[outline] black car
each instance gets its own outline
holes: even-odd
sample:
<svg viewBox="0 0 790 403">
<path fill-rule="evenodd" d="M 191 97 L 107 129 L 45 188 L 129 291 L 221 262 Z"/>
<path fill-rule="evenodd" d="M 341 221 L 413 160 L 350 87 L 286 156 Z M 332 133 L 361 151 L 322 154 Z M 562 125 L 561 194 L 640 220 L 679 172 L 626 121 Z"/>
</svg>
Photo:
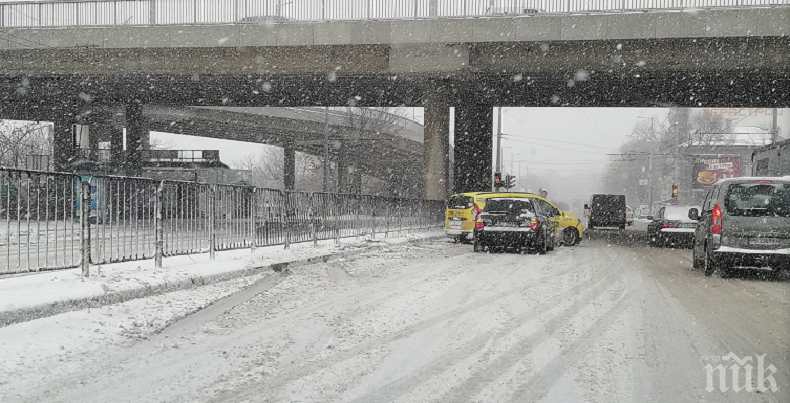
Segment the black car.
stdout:
<svg viewBox="0 0 790 403">
<path fill-rule="evenodd" d="M 552 251 L 556 244 L 556 235 L 558 224 L 549 217 L 537 206 L 533 198 L 490 198 L 476 221 L 474 231 L 474 251 L 479 252 L 498 249 L 525 250 L 530 253 Z"/>
<path fill-rule="evenodd" d="M 626 199 L 624 195 L 596 194 L 592 196 L 590 204 L 585 206 L 585 210 L 588 210 L 588 230 L 599 229 L 617 229 L 624 230 L 627 224 L 627 210 Z"/>
</svg>

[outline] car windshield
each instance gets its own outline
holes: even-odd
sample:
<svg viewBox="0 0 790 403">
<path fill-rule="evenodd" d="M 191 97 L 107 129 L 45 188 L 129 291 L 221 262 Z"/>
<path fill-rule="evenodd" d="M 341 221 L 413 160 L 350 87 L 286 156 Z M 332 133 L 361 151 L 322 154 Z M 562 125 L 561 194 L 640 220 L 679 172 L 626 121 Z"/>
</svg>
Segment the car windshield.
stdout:
<svg viewBox="0 0 790 403">
<path fill-rule="evenodd" d="M 447 205 L 449 209 L 465 209 L 472 208 L 474 203 L 473 197 L 469 196 L 452 196 L 449 200 Z"/>
<path fill-rule="evenodd" d="M 725 207 L 728 215 L 732 216 L 755 217 L 790 217 L 790 185 L 778 183 L 773 184 L 763 183 L 757 183 L 755 184 L 733 184 L 728 186 L 725 201 Z"/>
<path fill-rule="evenodd" d="M 519 215 L 534 215 L 534 207 L 531 201 L 527 200 L 503 199 L 494 199 L 489 200 L 484 210 L 487 213 L 496 214 Z"/>
</svg>

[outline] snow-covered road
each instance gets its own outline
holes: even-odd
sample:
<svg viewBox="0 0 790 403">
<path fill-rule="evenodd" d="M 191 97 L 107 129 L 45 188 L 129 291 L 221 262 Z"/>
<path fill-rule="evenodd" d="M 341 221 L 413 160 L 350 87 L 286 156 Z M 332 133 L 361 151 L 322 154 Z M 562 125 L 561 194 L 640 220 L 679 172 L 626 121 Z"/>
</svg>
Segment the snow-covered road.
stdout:
<svg viewBox="0 0 790 403">
<path fill-rule="evenodd" d="M 249 290 L 175 323 L 161 332 L 118 344 L 111 337 L 91 339 L 90 353 L 66 355 L 48 354 L 27 371 L 18 371 L 0 380 L 0 387 L 11 391 L 0 400 L 42 402 L 577 402 L 786 401 L 790 391 L 788 325 L 790 313 L 790 283 L 775 281 L 709 278 L 690 268 L 690 252 L 594 240 L 573 248 L 560 248 L 546 255 L 473 254 L 470 246 L 431 240 L 419 246 L 400 246 L 339 261 L 297 269 L 285 277 L 275 276 Z M 778 392 L 719 391 L 707 392 L 705 364 L 732 352 L 739 357 L 765 355 L 766 366 L 774 364 Z M 21 325 L 27 332 L 46 331 L 41 321 L 71 329 L 61 343 L 66 351 L 96 330 L 73 328 L 85 322 L 79 311 L 0 329 L 0 337 Z M 33 369 L 45 367 L 47 371 L 39 374 Z"/>
</svg>

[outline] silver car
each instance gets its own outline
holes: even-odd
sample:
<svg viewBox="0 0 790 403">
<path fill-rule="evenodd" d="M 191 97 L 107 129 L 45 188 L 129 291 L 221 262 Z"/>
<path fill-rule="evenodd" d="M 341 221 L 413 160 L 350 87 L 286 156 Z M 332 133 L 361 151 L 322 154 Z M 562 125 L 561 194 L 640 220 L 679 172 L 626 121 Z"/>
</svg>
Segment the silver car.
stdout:
<svg viewBox="0 0 790 403">
<path fill-rule="evenodd" d="M 722 276 L 727 276 L 735 269 L 761 269 L 787 273 L 790 268 L 790 176 L 780 178 L 738 178 L 721 180 L 711 187 L 705 199 L 700 217 L 689 217 L 699 220 L 694 239 L 693 263 L 695 268 L 702 269 L 707 276 L 718 270 Z"/>
</svg>

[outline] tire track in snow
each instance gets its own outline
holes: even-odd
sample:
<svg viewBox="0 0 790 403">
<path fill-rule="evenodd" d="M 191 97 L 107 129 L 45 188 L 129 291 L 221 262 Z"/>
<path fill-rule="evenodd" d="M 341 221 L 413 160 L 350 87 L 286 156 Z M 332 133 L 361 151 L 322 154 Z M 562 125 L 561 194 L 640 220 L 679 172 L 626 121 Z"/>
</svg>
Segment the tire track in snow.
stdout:
<svg viewBox="0 0 790 403">
<path fill-rule="evenodd" d="M 497 340 L 505 337 L 511 332 L 517 330 L 520 326 L 533 320 L 557 306 L 558 301 L 566 300 L 578 296 L 578 302 L 571 306 L 563 315 L 556 317 L 557 322 L 561 321 L 576 314 L 588 302 L 585 296 L 602 294 L 616 279 L 621 271 L 611 270 L 601 278 L 593 278 L 577 285 L 559 295 L 554 296 L 531 309 L 514 317 L 503 328 L 481 334 L 454 351 L 461 351 L 465 353 L 461 355 L 456 354 L 448 355 L 442 359 L 426 365 L 420 370 L 406 378 L 402 378 L 389 383 L 373 392 L 351 401 L 357 403 L 377 401 L 392 401 L 408 393 L 414 385 L 418 385 L 426 381 L 433 374 L 440 373 L 466 358 L 478 352 Z M 457 397 L 444 396 L 437 401 L 456 401 Z M 501 363 L 498 362 L 489 366 L 488 369 L 500 368 Z M 468 398 L 468 392 L 458 394 Z M 481 376 L 491 372 L 479 371 Z M 584 292 L 591 284 L 595 284 L 592 288 Z M 503 297 L 514 295 L 511 291 Z M 503 358 L 512 358 L 505 354 Z M 518 361 L 523 357 L 515 357 Z"/>
<path fill-rule="evenodd" d="M 367 340 L 350 349 L 341 351 L 323 360 L 309 362 L 276 375 L 260 385 L 256 385 L 250 388 L 225 392 L 212 398 L 211 402 L 235 402 L 244 401 L 260 394 L 264 389 L 273 389 L 316 372 L 357 356 L 365 352 L 379 347 L 384 344 L 398 340 L 440 324 L 454 318 L 529 289 L 543 285 L 542 280 L 575 271 L 577 268 L 570 265 L 564 271 L 548 273 L 537 281 L 522 287 L 517 287 L 505 292 L 501 292 L 482 299 L 470 304 L 420 322 L 388 335 Z M 584 282 L 577 285 L 556 298 L 566 299 L 578 294 L 588 283 Z M 546 310 L 556 306 L 556 300 L 552 302 L 545 302 Z M 494 331 L 479 337 L 488 340 Z M 596 280 L 591 278 L 590 282 Z"/>
<path fill-rule="evenodd" d="M 533 346 L 538 345 L 554 333 L 568 320 L 577 315 L 593 300 L 606 292 L 611 285 L 615 284 L 623 273 L 623 268 L 610 270 L 601 277 L 594 277 L 592 281 L 581 283 L 566 292 L 547 301 L 525 313 L 518 316 L 499 332 L 498 338 L 503 338 L 523 325 L 554 309 L 559 301 L 577 297 L 573 303 L 543 324 L 542 328 L 532 333 L 504 352 L 486 366 L 478 369 L 462 383 L 453 387 L 450 391 L 437 400 L 441 402 L 456 402 L 470 399 L 486 385 L 491 383 L 504 374 L 525 357 L 532 351 Z M 385 398 L 367 399 L 367 401 L 380 400 L 390 401 L 409 391 L 395 388 Z M 477 338 L 473 347 L 464 349 L 477 351 L 490 341 Z M 456 356 L 452 361 L 461 361 Z"/>
</svg>

